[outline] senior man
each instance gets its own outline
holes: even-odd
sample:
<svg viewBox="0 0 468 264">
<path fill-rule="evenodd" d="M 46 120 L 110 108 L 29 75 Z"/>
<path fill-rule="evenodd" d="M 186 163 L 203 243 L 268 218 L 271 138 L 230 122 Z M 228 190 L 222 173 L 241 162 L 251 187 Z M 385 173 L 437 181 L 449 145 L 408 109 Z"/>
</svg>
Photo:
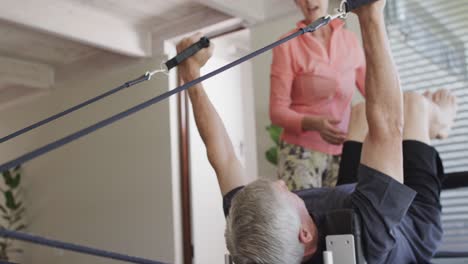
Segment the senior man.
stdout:
<svg viewBox="0 0 468 264">
<path fill-rule="evenodd" d="M 198 130 L 206 147 L 208 158 L 216 173 L 221 191 L 224 196 L 224 209 L 227 216 L 226 239 L 228 249 L 236 264 L 258 263 L 271 264 L 321 263 L 324 248 L 323 217 L 330 210 L 350 208 L 354 210 L 363 223 L 361 232 L 365 257 L 369 263 L 428 263 L 437 249 L 442 236 L 439 199 L 443 170 L 437 151 L 429 145 L 432 138 L 446 137 L 456 115 L 456 102 L 454 97 L 444 89 L 432 94 L 402 93 L 397 72 L 393 62 L 386 33 L 383 12 L 385 1 L 380 0 L 356 10 L 360 22 L 367 64 L 366 91 L 366 103 L 353 108 L 347 143 L 345 143 L 341 166 L 349 170 L 341 170 L 339 182 L 346 183 L 358 179 L 357 184 L 343 184 L 333 189 L 327 188 L 310 189 L 296 193 L 290 192 L 283 181 L 258 180 L 251 182 L 245 172 L 236 156 L 224 125 L 200 84 L 190 89 L 189 93 Z M 211 56 L 213 47 L 201 51 L 180 65 L 179 72 L 181 79 L 187 82 L 200 76 L 200 69 Z M 181 51 L 198 40 L 201 35 L 196 35 L 180 42 L 177 48 Z"/>
</svg>

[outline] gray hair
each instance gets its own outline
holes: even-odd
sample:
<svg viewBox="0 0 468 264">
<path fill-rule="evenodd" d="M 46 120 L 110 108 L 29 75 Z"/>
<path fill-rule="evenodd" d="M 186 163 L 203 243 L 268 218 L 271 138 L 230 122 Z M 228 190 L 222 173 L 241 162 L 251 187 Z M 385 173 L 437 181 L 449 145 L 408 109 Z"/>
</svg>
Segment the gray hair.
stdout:
<svg viewBox="0 0 468 264">
<path fill-rule="evenodd" d="M 279 191 L 274 188 L 273 182 L 266 180 L 257 180 L 244 188 L 234 197 L 227 220 L 225 235 L 227 246 L 235 264 L 300 264 L 304 255 L 304 245 L 299 242 L 299 234 L 301 226 L 300 216 L 296 209 L 280 197 Z"/>
</svg>

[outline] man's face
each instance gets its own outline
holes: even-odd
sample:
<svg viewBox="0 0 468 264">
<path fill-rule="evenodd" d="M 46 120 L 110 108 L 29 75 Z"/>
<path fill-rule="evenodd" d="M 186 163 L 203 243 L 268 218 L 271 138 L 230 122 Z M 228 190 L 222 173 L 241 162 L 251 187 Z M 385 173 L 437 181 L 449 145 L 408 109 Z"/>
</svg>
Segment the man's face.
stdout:
<svg viewBox="0 0 468 264">
<path fill-rule="evenodd" d="M 301 222 L 301 229 L 298 235 L 300 242 L 305 245 L 306 249 L 304 252 L 304 261 L 310 258 L 316 252 L 317 248 L 317 228 L 310 216 L 308 211 L 303 200 L 297 195 L 289 190 L 287 186 L 284 181 L 278 180 L 273 183 L 274 186 L 278 191 L 280 195 L 281 199 L 285 199 L 288 204 L 296 209 L 299 215 Z"/>
<path fill-rule="evenodd" d="M 295 1 L 297 5 L 301 10 L 305 18 L 308 22 L 311 22 L 316 20 L 321 17 L 326 15 L 328 11 L 329 1 L 330 0 L 295 0 Z"/>
</svg>

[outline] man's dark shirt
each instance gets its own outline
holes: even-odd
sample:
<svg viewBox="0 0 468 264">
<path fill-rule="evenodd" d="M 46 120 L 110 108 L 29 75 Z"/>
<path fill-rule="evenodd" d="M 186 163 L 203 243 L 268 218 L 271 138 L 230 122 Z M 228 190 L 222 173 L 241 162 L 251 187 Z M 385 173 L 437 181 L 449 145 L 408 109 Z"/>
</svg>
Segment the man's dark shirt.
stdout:
<svg viewBox="0 0 468 264">
<path fill-rule="evenodd" d="M 440 240 L 442 233 L 440 226 L 434 216 L 430 216 L 432 208 L 424 208 L 423 204 L 412 203 L 416 195 L 414 190 L 379 172 L 361 164 L 359 168 L 359 182 L 355 184 L 342 185 L 334 188 L 319 188 L 304 190 L 296 193 L 304 200 L 307 210 L 317 225 L 320 235 L 319 248 L 313 258 L 305 263 L 322 263 L 322 253 L 325 243 L 325 235 L 320 232 L 323 222 L 324 215 L 331 210 L 342 209 L 353 209 L 360 216 L 362 224 L 362 237 L 364 253 L 368 263 L 393 263 L 397 264 L 416 263 L 425 263 L 429 262 Z M 227 216 L 231 202 L 237 192 L 243 190 L 242 187 L 233 190 L 224 197 L 224 209 Z"/>
</svg>

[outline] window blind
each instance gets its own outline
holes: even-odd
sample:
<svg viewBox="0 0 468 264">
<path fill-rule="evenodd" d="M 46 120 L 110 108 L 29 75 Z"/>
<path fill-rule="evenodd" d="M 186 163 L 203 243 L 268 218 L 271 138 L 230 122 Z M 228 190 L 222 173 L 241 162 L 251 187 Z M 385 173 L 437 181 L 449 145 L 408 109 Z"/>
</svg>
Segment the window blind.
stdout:
<svg viewBox="0 0 468 264">
<path fill-rule="evenodd" d="M 433 91 L 442 88 L 450 89 L 458 98 L 459 109 L 455 124 L 449 139 L 433 142 L 440 154 L 443 161 L 446 173 L 468 171 L 468 68 L 467 64 L 468 50 L 468 0 L 390 0 L 386 6 L 387 28 L 395 61 L 399 70 L 403 90 L 422 91 L 428 90 Z M 461 188 L 442 192 L 442 199 L 443 211 L 442 220 L 445 233 L 441 250 L 458 251 L 468 251 L 468 188 Z"/>
</svg>

